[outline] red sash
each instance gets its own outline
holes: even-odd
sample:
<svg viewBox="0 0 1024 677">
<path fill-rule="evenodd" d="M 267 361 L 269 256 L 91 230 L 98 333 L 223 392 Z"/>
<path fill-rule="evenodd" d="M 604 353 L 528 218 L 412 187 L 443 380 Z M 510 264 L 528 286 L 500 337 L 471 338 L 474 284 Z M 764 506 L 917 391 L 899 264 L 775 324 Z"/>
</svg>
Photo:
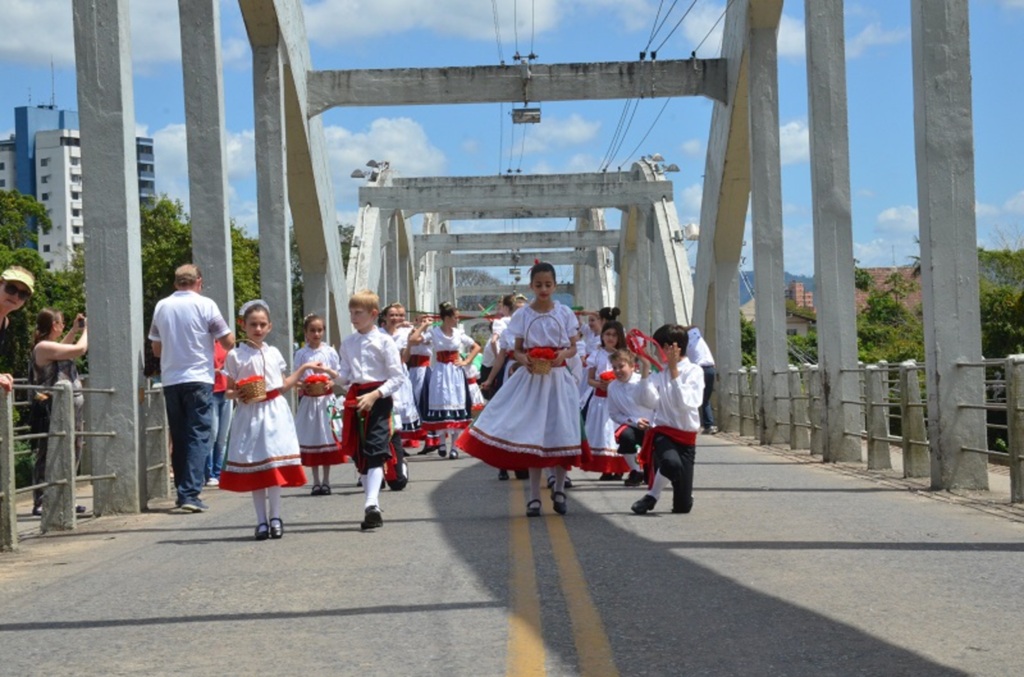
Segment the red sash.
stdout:
<svg viewBox="0 0 1024 677">
<path fill-rule="evenodd" d="M 654 439 L 656 435 L 663 435 L 682 445 L 691 446 L 696 446 L 697 431 L 685 431 L 667 426 L 656 426 L 649 429 L 645 432 L 644 439 L 638 457 L 639 464 L 650 466 L 653 461 L 653 449 Z"/>
<path fill-rule="evenodd" d="M 274 389 L 267 392 L 266 396 L 264 401 L 268 401 L 272 400 L 281 395 L 280 389 Z"/>
<path fill-rule="evenodd" d="M 370 392 L 380 387 L 385 382 L 373 382 L 369 383 L 352 384 L 346 394 L 344 405 L 342 440 L 342 451 L 347 455 L 354 455 L 360 445 L 359 427 L 361 422 L 357 406 L 357 397 Z"/>
<path fill-rule="evenodd" d="M 436 354 L 437 361 L 441 363 L 452 364 L 456 362 L 459 358 L 459 354 L 458 351 L 438 351 Z"/>
<path fill-rule="evenodd" d="M 478 383 L 478 379 L 476 378 L 471 378 L 467 379 L 467 381 L 468 384 L 476 384 Z"/>
<path fill-rule="evenodd" d="M 607 398 L 608 396 L 607 390 L 599 388 L 594 388 L 594 396 L 601 398 Z"/>
<path fill-rule="evenodd" d="M 411 355 L 407 363 L 408 368 L 427 367 L 430 365 L 430 355 Z"/>
</svg>

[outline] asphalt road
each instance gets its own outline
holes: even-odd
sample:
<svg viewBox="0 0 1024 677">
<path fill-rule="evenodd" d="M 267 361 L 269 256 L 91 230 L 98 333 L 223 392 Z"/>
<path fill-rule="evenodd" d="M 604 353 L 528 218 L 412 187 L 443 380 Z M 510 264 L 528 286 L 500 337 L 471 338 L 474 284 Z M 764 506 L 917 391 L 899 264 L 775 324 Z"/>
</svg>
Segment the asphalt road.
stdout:
<svg viewBox="0 0 1024 677">
<path fill-rule="evenodd" d="M 735 445 L 724 437 L 700 437 L 694 512 L 674 516 L 668 494 L 652 514 L 637 517 L 627 509 L 642 493 L 575 471 L 568 516 L 555 516 L 546 497 L 541 519 L 525 518 L 524 481 L 498 482 L 495 471 L 470 458 L 413 457 L 411 485 L 402 492 L 383 491 L 384 528 L 361 533 L 362 497 L 348 466 L 335 471 L 333 496 L 311 497 L 307 490 L 286 489 L 283 505 L 286 533 L 280 541 L 255 542 L 250 497 L 211 489 L 203 494 L 212 511 L 194 515 L 170 510 L 92 520 L 73 533 L 26 539 L 17 553 L 0 555 L 0 674 L 5 675 L 845 675 L 1012 675 L 1024 673 L 1017 635 L 1022 617 L 1024 523 L 952 501 L 934 500 L 892 482 L 871 480 L 790 455 Z"/>
</svg>

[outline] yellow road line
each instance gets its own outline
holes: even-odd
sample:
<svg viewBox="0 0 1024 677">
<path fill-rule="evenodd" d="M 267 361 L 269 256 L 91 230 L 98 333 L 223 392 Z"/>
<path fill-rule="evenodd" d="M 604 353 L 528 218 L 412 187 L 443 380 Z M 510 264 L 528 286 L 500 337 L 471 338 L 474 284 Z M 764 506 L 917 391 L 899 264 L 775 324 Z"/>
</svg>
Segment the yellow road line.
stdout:
<svg viewBox="0 0 1024 677">
<path fill-rule="evenodd" d="M 610 643 L 600 615 L 588 591 L 588 587 L 565 524 L 565 517 L 548 515 L 545 519 L 561 584 L 571 621 L 581 677 L 617 677 L 619 673 L 615 665 Z"/>
<path fill-rule="evenodd" d="M 509 633 L 507 649 L 507 663 L 506 676 L 511 677 L 529 677 L 546 675 L 545 660 L 545 648 L 541 633 L 540 600 L 528 519 L 524 514 L 524 492 L 516 489 L 517 482 L 509 482 L 509 506 L 511 518 L 510 531 L 510 595 L 512 602 L 512 612 L 509 619 Z"/>
</svg>

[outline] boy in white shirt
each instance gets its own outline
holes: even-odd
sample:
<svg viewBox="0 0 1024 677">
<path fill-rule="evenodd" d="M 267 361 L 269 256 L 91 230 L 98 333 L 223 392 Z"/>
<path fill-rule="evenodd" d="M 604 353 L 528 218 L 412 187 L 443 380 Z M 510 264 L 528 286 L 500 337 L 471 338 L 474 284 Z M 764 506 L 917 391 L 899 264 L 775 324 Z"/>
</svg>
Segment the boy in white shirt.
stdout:
<svg viewBox="0 0 1024 677">
<path fill-rule="evenodd" d="M 625 486 L 639 486 L 644 483 L 644 473 L 637 462 L 637 450 L 643 442 L 646 432 L 650 427 L 655 412 L 651 409 L 643 406 L 639 401 L 639 391 L 641 387 L 641 377 L 635 371 L 635 358 L 627 349 L 619 349 L 611 355 L 610 362 L 616 379 L 607 385 L 607 414 L 616 427 L 615 435 L 618 446 L 618 453 L 623 456 L 630 468 L 630 473 L 624 482 Z"/>
<path fill-rule="evenodd" d="M 653 337 L 665 353 L 667 364 L 663 371 L 651 376 L 649 365 L 644 361 L 641 366 L 641 387 L 639 391 L 639 400 L 641 404 L 655 410 L 652 426 L 645 436 L 640 458 L 652 463 L 656 471 L 647 494 L 630 507 L 635 514 L 644 514 L 653 509 L 664 487 L 671 482 L 673 489 L 673 513 L 690 513 L 693 503 L 692 492 L 696 437 L 700 427 L 699 408 L 702 402 L 704 389 L 704 371 L 685 357 L 688 341 L 686 328 L 676 324 L 667 324 L 657 330 Z"/>
</svg>

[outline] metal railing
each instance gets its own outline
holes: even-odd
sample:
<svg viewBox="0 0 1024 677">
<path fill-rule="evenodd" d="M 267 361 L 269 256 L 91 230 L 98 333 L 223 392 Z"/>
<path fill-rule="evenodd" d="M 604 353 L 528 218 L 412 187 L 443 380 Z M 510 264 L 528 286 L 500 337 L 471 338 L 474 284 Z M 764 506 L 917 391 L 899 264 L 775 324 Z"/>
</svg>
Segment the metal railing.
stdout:
<svg viewBox="0 0 1024 677">
<path fill-rule="evenodd" d="M 902 449 L 904 477 L 929 477 L 931 465 L 927 426 L 928 414 L 927 399 L 920 374 L 924 369 L 924 364 L 909 361 L 898 364 L 881 362 L 843 371 L 857 374 L 859 379 L 859 398 L 841 403 L 860 408 L 860 429 L 842 431 L 846 435 L 854 436 L 866 443 L 867 469 L 892 469 L 890 449 L 894 444 Z M 824 433 L 821 416 L 823 404 L 821 373 L 817 365 L 803 364 L 771 375 L 772 379 L 785 377 L 787 381 L 783 394 L 777 388 L 762 388 L 762 376 L 755 367 L 745 368 L 724 375 L 723 392 L 719 393 L 720 421 L 724 430 L 746 437 L 759 437 L 762 426 L 761 392 L 768 392 L 778 399 L 785 399 L 785 406 L 771 408 L 777 412 L 784 412 L 789 416 L 774 423 L 788 432 L 787 441 L 792 449 L 808 449 L 812 455 L 823 455 Z M 958 363 L 959 368 L 985 370 L 984 393 L 981 402 L 961 402 L 958 408 L 985 412 L 986 448 L 963 446 L 961 452 L 984 454 L 1009 466 L 1011 503 L 1024 503 L 1024 355 L 1014 355 L 1007 358 Z"/>
<path fill-rule="evenodd" d="M 76 498 L 78 484 L 92 483 L 94 498 L 97 492 L 97 484 L 118 479 L 115 473 L 97 474 L 90 472 L 78 475 L 79 461 L 76 452 L 76 438 L 95 440 L 109 439 L 116 436 L 115 432 L 80 429 L 75 415 L 74 398 L 76 393 L 70 382 L 62 381 L 51 387 L 17 383 L 12 393 L 0 392 L 0 550 L 14 550 L 18 544 L 17 497 L 26 493 L 43 490 L 40 532 L 72 530 L 77 527 Z M 139 452 L 140 480 L 143 492 L 141 503 L 144 508 L 150 498 L 169 497 L 168 440 L 165 409 L 161 389 L 157 387 L 140 390 L 140 420 L 144 427 Z M 31 433 L 26 425 L 15 426 L 15 410 L 27 408 L 37 393 L 46 393 L 51 399 L 49 432 Z M 17 486 L 18 459 L 35 455 L 30 442 L 38 439 L 48 439 L 44 481 Z M 86 397 L 86 407 L 92 397 L 114 394 L 114 389 L 85 388 L 76 391 Z"/>
</svg>

